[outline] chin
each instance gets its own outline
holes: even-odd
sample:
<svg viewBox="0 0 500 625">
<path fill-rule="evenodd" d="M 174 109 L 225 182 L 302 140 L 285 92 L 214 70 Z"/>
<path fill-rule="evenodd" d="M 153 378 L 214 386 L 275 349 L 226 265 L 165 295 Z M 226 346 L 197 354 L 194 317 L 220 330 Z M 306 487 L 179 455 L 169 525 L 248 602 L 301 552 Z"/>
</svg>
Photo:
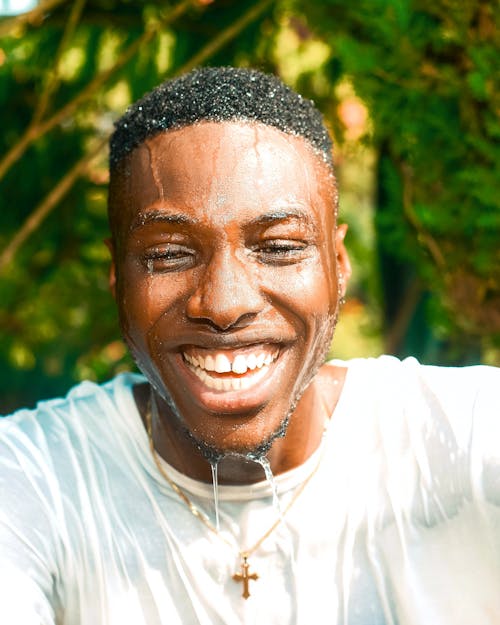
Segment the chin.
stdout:
<svg viewBox="0 0 500 625">
<path fill-rule="evenodd" d="M 205 459 L 212 464 L 216 463 L 225 458 L 231 456 L 241 456 L 250 460 L 258 461 L 266 457 L 276 440 L 285 437 L 289 421 L 289 414 L 294 410 L 290 410 L 288 414 L 282 420 L 277 428 L 269 435 L 259 440 L 245 440 L 245 442 L 240 441 L 238 436 L 233 436 L 230 445 L 225 441 L 219 445 L 212 444 L 200 438 L 188 429 L 184 428 L 186 436 L 187 436 Z"/>
</svg>

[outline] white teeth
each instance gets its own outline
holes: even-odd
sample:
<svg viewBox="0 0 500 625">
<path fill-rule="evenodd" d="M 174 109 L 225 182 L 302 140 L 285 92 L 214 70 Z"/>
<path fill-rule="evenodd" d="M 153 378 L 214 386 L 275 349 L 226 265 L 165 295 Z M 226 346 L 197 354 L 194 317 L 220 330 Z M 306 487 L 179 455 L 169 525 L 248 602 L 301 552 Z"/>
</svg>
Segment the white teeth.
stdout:
<svg viewBox="0 0 500 625">
<path fill-rule="evenodd" d="M 254 370 L 257 366 L 257 357 L 254 355 L 256 354 L 250 354 L 247 358 L 247 365 L 248 369 Z"/>
<path fill-rule="evenodd" d="M 204 357 L 200 355 L 196 355 L 184 354 L 185 360 L 192 365 L 206 371 L 214 371 L 218 373 L 228 373 L 232 371 L 240 375 L 245 373 L 249 370 L 254 370 L 265 365 L 270 365 L 277 357 L 277 353 L 273 354 L 262 352 L 258 354 L 252 353 L 247 355 L 241 354 L 236 355 L 232 363 L 229 357 L 225 353 L 219 352 L 215 356 L 210 354 Z"/>
<path fill-rule="evenodd" d="M 243 390 L 256 384 L 265 377 L 269 370 L 269 366 L 278 356 L 278 352 L 271 353 L 266 352 L 243 354 L 237 354 L 231 363 L 230 355 L 219 351 L 213 355 L 209 354 L 204 357 L 198 353 L 196 355 L 184 353 L 184 359 L 189 364 L 191 369 L 206 386 L 212 389 L 220 391 Z M 220 378 L 217 374 L 226 374 L 232 372 L 242 377 L 225 376 Z M 211 371 L 215 373 L 210 375 Z"/>
<path fill-rule="evenodd" d="M 231 383 L 231 389 L 234 390 L 239 390 L 241 387 L 241 380 L 238 378 L 228 378 L 228 379 Z"/>
<path fill-rule="evenodd" d="M 218 353 L 215 359 L 215 371 L 218 373 L 225 373 L 231 371 L 231 364 L 227 356 L 221 353 Z"/>
<path fill-rule="evenodd" d="M 210 375 L 204 370 L 199 367 L 192 366 L 192 370 L 201 381 L 209 388 L 220 391 L 242 390 L 247 389 L 261 381 L 265 377 L 269 370 L 268 366 L 264 366 L 257 370 L 249 376 L 239 378 L 229 377 L 217 377 Z"/>
<path fill-rule="evenodd" d="M 243 378 L 239 379 L 241 389 L 246 389 L 250 387 L 252 383 L 252 380 L 250 379 Z"/>
<path fill-rule="evenodd" d="M 247 360 L 244 355 L 238 354 L 235 358 L 232 364 L 232 370 L 233 372 L 238 374 L 242 374 L 246 373 L 247 369 Z"/>
</svg>

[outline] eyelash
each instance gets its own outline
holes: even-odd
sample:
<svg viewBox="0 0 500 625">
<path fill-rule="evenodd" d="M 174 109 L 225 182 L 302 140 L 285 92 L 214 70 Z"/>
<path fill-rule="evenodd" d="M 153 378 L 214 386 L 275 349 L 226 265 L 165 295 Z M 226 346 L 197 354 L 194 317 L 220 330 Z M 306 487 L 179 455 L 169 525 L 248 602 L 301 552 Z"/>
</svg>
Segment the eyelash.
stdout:
<svg viewBox="0 0 500 625">
<path fill-rule="evenodd" d="M 300 241 L 268 241 L 254 248 L 254 253 L 260 256 L 263 261 L 268 263 L 279 262 L 285 263 L 300 260 L 307 248 L 307 243 Z"/>
<path fill-rule="evenodd" d="M 194 264 L 196 255 L 194 251 L 179 245 L 172 244 L 164 248 L 154 248 L 149 250 L 144 254 L 143 259 L 144 264 L 149 271 L 165 272 L 181 270 L 189 268 Z M 257 257 L 259 261 L 265 264 L 280 264 L 284 265 L 299 262 L 303 257 L 309 245 L 303 241 L 271 240 L 256 245 L 251 248 L 252 253 Z"/>
<path fill-rule="evenodd" d="M 149 270 L 170 270 L 174 271 L 192 263 L 194 257 L 194 253 L 183 246 L 175 245 L 171 245 L 167 248 L 151 249 L 145 254 L 143 258 L 144 263 Z M 155 267 L 155 265 L 161 264 L 161 267 Z"/>
</svg>

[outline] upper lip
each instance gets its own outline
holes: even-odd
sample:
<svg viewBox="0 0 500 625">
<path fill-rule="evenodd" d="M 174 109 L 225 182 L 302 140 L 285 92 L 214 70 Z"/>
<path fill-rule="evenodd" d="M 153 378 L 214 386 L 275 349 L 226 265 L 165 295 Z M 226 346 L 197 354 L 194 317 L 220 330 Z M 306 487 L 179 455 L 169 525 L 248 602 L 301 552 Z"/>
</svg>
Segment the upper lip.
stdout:
<svg viewBox="0 0 500 625">
<path fill-rule="evenodd" d="M 194 348 L 194 349 L 208 352 L 236 352 L 242 350 L 246 350 L 249 348 L 261 348 L 264 346 L 271 346 L 277 348 L 281 347 L 284 344 L 273 341 L 258 341 L 260 342 L 244 344 L 240 343 L 232 345 L 222 345 L 219 343 L 218 345 L 210 346 L 195 344 L 184 344 L 180 346 L 179 351 L 184 352 Z"/>
<path fill-rule="evenodd" d="M 209 350 L 235 350 L 253 346 L 270 345 L 283 346 L 292 342 L 294 338 L 287 336 L 288 337 L 280 336 L 281 337 L 265 335 L 261 333 L 256 332 L 249 334 L 247 333 L 243 336 L 240 335 L 220 334 L 216 336 L 212 335 L 199 334 L 188 337 L 184 337 L 179 341 L 178 346 L 179 351 L 182 351 L 189 347 L 194 347 Z"/>
</svg>

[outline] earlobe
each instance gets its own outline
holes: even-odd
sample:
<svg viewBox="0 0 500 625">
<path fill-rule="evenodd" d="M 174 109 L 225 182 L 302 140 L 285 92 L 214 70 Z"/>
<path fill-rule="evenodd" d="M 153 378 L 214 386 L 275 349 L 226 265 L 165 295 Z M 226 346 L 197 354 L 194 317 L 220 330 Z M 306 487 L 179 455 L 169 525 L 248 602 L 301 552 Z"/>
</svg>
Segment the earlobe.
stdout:
<svg viewBox="0 0 500 625">
<path fill-rule="evenodd" d="M 110 251 L 111 257 L 111 261 L 109 271 L 109 283 L 108 281 L 110 291 L 114 299 L 116 300 L 116 270 L 115 251 L 112 239 L 108 238 L 103 241 Z"/>
<path fill-rule="evenodd" d="M 352 270 L 348 253 L 344 243 L 344 241 L 348 228 L 347 224 L 342 224 L 337 227 L 335 239 L 335 243 L 337 267 L 339 292 L 340 297 L 343 298 L 346 292 L 348 282 L 351 276 Z"/>
</svg>

